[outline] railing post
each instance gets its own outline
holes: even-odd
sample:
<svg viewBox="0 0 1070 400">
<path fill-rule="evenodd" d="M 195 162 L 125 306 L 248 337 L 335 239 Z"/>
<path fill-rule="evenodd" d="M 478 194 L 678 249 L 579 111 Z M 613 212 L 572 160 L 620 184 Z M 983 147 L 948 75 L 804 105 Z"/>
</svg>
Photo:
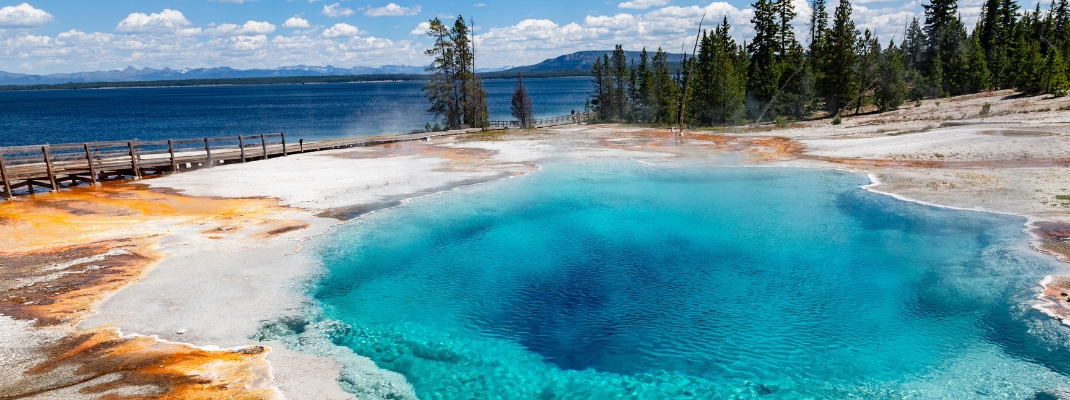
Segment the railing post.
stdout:
<svg viewBox="0 0 1070 400">
<path fill-rule="evenodd" d="M 0 153 L 0 178 L 3 181 L 4 195 L 6 199 L 11 200 L 13 197 L 10 182 L 3 160 L 3 155 L 4 154 Z"/>
<path fill-rule="evenodd" d="M 280 132 L 282 147 L 283 156 L 285 157 L 289 154 L 287 154 L 287 150 L 284 132 Z"/>
<path fill-rule="evenodd" d="M 266 140 L 264 134 L 260 134 L 260 136 L 262 147 L 263 155 L 263 159 L 266 160 L 268 159 L 268 154 L 266 148 Z"/>
<path fill-rule="evenodd" d="M 56 182 L 55 176 L 52 164 L 50 150 L 48 144 L 42 146 L 42 150 L 44 157 L 47 172 L 50 183 L 52 187 L 52 191 L 54 192 L 58 191 L 58 186 Z"/>
<path fill-rule="evenodd" d="M 136 155 L 135 148 L 132 141 L 128 141 L 129 154 L 131 158 L 131 165 L 134 171 L 134 175 L 137 179 L 141 179 L 141 174 Z"/>
<path fill-rule="evenodd" d="M 206 153 L 207 166 L 212 168 L 213 164 L 213 163 L 209 141 L 210 140 L 206 137 L 205 136 L 204 141 Z"/>
<path fill-rule="evenodd" d="M 176 158 L 175 156 L 173 142 L 171 139 L 168 139 L 168 150 L 173 174 L 174 173 L 178 172 L 178 166 L 176 162 Z"/>
<path fill-rule="evenodd" d="M 97 184 L 97 177 L 90 149 L 87 143 L 82 146 L 84 146 L 85 154 L 90 174 L 91 182 L 94 186 Z"/>
<path fill-rule="evenodd" d="M 303 138 L 302 138 L 300 139 L 299 140 L 299 151 L 300 153 L 304 153 L 303 142 Z"/>
<path fill-rule="evenodd" d="M 242 163 L 246 163 L 245 148 L 244 150 L 243 137 L 239 134 L 238 139 L 239 143 L 240 155 Z"/>
</svg>

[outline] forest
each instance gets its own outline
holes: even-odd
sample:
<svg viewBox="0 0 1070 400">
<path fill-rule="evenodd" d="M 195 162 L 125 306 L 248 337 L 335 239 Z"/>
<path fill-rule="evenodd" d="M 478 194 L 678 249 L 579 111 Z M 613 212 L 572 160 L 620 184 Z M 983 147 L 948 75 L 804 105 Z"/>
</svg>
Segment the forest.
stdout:
<svg viewBox="0 0 1070 400">
<path fill-rule="evenodd" d="M 830 13 L 824 0 L 812 0 L 813 11 L 806 38 L 797 38 L 792 23 L 797 14 L 790 0 L 758 0 L 752 5 L 754 37 L 740 44 L 730 34 L 731 27 L 726 17 L 711 29 L 702 29 L 696 39 L 695 51 L 685 57 L 680 68 L 671 68 L 669 56 L 660 48 L 651 56 L 644 47 L 639 62 L 628 62 L 620 45 L 592 67 L 594 88 L 586 108 L 600 121 L 609 121 L 718 126 L 767 121 L 788 121 L 830 117 L 835 125 L 842 116 L 864 112 L 883 112 L 924 100 L 1001 89 L 1014 89 L 1026 95 L 1064 96 L 1070 88 L 1066 55 L 1070 48 L 1070 10 L 1066 0 L 1054 0 L 1048 9 L 1021 10 L 1013 0 L 985 0 L 976 25 L 969 31 L 962 21 L 956 0 L 933 0 L 923 5 L 924 19 L 914 18 L 895 39 L 884 42 L 868 29 L 860 31 L 853 22 L 851 2 L 841 0 Z"/>
</svg>

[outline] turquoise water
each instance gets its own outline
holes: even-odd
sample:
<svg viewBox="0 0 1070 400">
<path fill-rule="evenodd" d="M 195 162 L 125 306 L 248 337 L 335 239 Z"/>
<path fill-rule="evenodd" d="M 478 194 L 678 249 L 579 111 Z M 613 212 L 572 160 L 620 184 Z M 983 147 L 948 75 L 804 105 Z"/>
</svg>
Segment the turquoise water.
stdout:
<svg viewBox="0 0 1070 400">
<path fill-rule="evenodd" d="M 1039 280 L 1058 266 L 1051 259 L 1028 249 L 1021 218 L 934 208 L 863 191 L 864 176 L 839 171 L 753 168 L 670 168 L 645 166 L 625 160 L 550 163 L 534 174 L 414 200 L 406 206 L 374 213 L 346 224 L 320 240 L 317 250 L 327 270 L 312 292 L 325 317 L 351 326 L 334 341 L 374 360 L 379 367 L 404 374 L 422 399 L 791 398 L 1030 398 L 1040 389 L 1070 386 L 1067 330 L 1030 307 Z"/>
</svg>

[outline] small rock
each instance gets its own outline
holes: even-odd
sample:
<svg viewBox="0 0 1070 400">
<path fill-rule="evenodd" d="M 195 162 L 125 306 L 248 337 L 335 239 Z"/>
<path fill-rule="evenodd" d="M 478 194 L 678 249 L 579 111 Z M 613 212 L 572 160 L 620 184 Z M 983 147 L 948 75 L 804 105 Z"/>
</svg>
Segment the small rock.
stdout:
<svg viewBox="0 0 1070 400">
<path fill-rule="evenodd" d="M 187 329 L 183 329 L 176 332 L 177 334 L 182 335 L 188 332 L 188 330 Z"/>
</svg>

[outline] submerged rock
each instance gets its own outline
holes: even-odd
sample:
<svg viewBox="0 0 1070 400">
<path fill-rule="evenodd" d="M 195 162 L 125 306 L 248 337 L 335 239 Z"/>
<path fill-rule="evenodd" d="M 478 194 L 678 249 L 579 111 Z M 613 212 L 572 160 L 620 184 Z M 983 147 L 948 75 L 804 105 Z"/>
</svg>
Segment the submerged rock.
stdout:
<svg viewBox="0 0 1070 400">
<path fill-rule="evenodd" d="M 1053 388 L 1049 389 L 1046 389 L 1036 393 L 1034 397 L 1035 400 L 1070 400 L 1070 389 L 1066 388 Z"/>
</svg>

